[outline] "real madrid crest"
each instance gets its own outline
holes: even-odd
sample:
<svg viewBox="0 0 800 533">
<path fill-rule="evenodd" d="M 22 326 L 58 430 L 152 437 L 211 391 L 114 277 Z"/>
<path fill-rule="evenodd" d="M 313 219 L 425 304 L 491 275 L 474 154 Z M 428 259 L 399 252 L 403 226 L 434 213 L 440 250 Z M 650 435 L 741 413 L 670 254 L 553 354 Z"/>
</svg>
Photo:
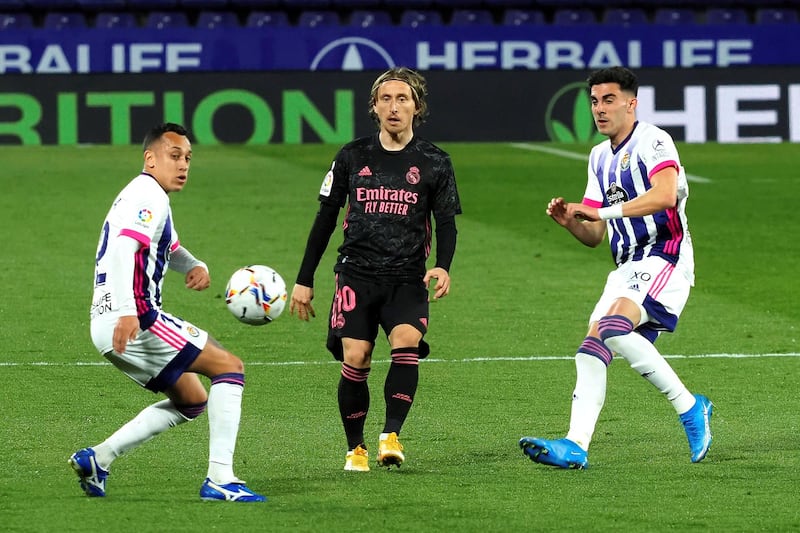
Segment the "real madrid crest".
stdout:
<svg viewBox="0 0 800 533">
<path fill-rule="evenodd" d="M 412 165 L 406 174 L 406 180 L 409 184 L 414 185 L 418 184 L 420 181 L 420 171 L 418 167 Z"/>
</svg>

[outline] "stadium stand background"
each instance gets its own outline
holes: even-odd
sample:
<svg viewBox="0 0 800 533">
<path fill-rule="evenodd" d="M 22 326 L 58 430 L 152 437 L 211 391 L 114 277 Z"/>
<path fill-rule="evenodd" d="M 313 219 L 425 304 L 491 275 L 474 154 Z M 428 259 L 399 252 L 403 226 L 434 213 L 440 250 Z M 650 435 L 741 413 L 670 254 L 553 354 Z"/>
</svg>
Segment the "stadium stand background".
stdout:
<svg viewBox="0 0 800 533">
<path fill-rule="evenodd" d="M 800 19 L 800 0 L 714 0 L 703 2 L 691 0 L 309 0 L 0 0 L 0 30 L 38 28 L 61 30 L 76 27 L 111 29 L 122 27 L 142 27 L 166 29 L 183 26 L 212 29 L 220 27 L 247 27 L 298 26 L 303 27 L 340 26 L 371 27 L 385 25 L 417 27 L 431 25 L 467 26 L 477 24 L 504 25 L 551 25 L 574 26 L 597 24 L 624 26 L 647 24 L 673 25 L 678 24 L 796 24 Z"/>
</svg>

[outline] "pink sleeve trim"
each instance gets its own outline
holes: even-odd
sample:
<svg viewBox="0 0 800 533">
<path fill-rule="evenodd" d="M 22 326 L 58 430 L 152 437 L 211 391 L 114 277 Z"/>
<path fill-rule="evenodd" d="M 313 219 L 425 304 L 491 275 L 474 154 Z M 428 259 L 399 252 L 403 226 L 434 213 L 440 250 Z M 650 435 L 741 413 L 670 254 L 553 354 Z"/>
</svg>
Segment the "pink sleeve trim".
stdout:
<svg viewBox="0 0 800 533">
<path fill-rule="evenodd" d="M 130 229 L 123 229 L 120 231 L 120 235 L 129 237 L 137 241 L 146 247 L 150 245 L 150 238 L 143 234 Z"/>
<path fill-rule="evenodd" d="M 584 198 L 582 202 L 585 205 L 591 207 L 598 208 L 602 207 L 603 203 L 600 201 L 593 200 L 588 198 Z"/>
<path fill-rule="evenodd" d="M 180 241 L 177 241 L 173 243 L 170 248 L 170 252 L 171 252 L 175 251 L 179 246 L 180 248 Z"/>
<path fill-rule="evenodd" d="M 659 164 L 650 171 L 648 175 L 648 179 L 652 177 L 656 173 L 668 167 L 673 167 L 679 170 L 679 166 L 676 161 L 672 160 L 667 160 L 669 161 L 664 161 Z"/>
</svg>

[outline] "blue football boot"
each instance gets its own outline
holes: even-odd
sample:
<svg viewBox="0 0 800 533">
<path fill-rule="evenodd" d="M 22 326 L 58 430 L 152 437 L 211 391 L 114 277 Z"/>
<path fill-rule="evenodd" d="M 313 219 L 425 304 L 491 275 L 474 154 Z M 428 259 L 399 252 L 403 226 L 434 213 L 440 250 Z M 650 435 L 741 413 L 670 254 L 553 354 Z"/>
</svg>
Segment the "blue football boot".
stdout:
<svg viewBox="0 0 800 533">
<path fill-rule="evenodd" d="M 702 461 L 706 455 L 710 447 L 712 440 L 712 435 L 710 425 L 710 421 L 713 410 L 713 405 L 707 397 L 699 394 L 695 394 L 696 401 L 694 406 L 688 411 L 680 415 L 680 420 L 684 427 L 688 440 L 691 453 L 691 462 L 696 463 Z"/>
<path fill-rule="evenodd" d="M 263 502 L 268 499 L 264 496 L 256 493 L 247 487 L 243 481 L 238 481 L 225 484 L 219 484 L 215 483 L 208 478 L 206 478 L 200 490 L 200 496 L 203 501 L 222 501 L 245 502 Z"/>
<path fill-rule="evenodd" d="M 69 458 L 68 462 L 79 477 L 79 484 L 82 490 L 90 497 L 105 497 L 105 483 L 109 472 L 98 465 L 96 459 L 94 450 L 91 448 L 85 448 L 76 452 Z"/>
<path fill-rule="evenodd" d="M 557 440 L 549 440 L 530 437 L 524 437 L 518 442 L 524 454 L 528 456 L 531 460 L 538 463 L 566 469 L 585 469 L 589 467 L 587 452 L 574 442 L 565 438 Z"/>
</svg>

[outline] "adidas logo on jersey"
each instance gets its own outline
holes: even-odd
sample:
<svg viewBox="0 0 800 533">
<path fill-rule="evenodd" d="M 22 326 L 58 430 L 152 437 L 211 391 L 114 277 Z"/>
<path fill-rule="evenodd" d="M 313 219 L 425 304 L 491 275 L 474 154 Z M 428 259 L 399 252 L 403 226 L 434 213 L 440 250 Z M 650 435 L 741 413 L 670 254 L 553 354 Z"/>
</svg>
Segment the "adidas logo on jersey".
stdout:
<svg viewBox="0 0 800 533">
<path fill-rule="evenodd" d="M 372 173 L 368 166 L 364 166 L 359 172 L 358 175 L 363 177 L 366 176 L 372 176 Z"/>
</svg>

